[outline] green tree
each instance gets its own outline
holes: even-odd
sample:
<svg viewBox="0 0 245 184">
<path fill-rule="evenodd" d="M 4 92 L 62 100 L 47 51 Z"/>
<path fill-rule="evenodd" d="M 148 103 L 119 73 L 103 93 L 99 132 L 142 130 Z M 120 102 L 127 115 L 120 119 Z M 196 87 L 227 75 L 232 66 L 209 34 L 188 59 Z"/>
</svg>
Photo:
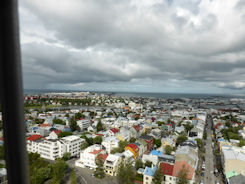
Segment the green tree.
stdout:
<svg viewBox="0 0 245 184">
<path fill-rule="evenodd" d="M 73 169 L 70 176 L 70 183 L 72 184 L 76 184 L 77 182 L 77 177 L 75 172 L 74 169 Z"/>
<path fill-rule="evenodd" d="M 129 142 L 132 143 L 133 143 L 137 140 L 135 139 L 137 138 L 131 137 Z"/>
<path fill-rule="evenodd" d="M 165 122 L 161 121 L 160 121 L 155 122 L 159 125 L 157 126 L 161 126 L 165 124 Z"/>
<path fill-rule="evenodd" d="M 139 168 L 143 168 L 143 164 L 144 165 L 141 159 L 137 159 L 135 163 L 135 167 L 137 171 Z"/>
<path fill-rule="evenodd" d="M 154 137 L 154 144 L 155 144 L 157 148 L 161 147 L 161 143 L 162 145 L 161 140 L 162 139 L 155 139 Z"/>
<path fill-rule="evenodd" d="M 50 179 L 51 175 L 51 165 L 46 166 L 48 167 L 35 168 L 35 173 L 31 176 L 30 177 L 31 183 L 34 184 L 41 184 L 45 182 L 46 180 Z"/>
<path fill-rule="evenodd" d="M 54 118 L 53 120 L 53 124 L 57 124 L 66 125 L 65 121 L 64 121 L 60 119 Z"/>
<path fill-rule="evenodd" d="M 68 152 L 64 154 L 62 158 L 65 162 L 66 161 L 70 159 L 71 155 L 72 154 Z"/>
<path fill-rule="evenodd" d="M 152 166 L 152 162 L 147 160 L 145 163 L 145 167 L 148 166 L 146 167 L 151 167 Z"/>
<path fill-rule="evenodd" d="M 179 135 L 181 136 L 178 136 L 176 143 L 178 145 L 183 142 L 189 139 L 185 136 Z"/>
<path fill-rule="evenodd" d="M 239 145 L 240 147 L 245 146 L 245 140 L 240 140 Z"/>
<path fill-rule="evenodd" d="M 45 182 L 43 181 L 49 180 L 47 179 L 51 178 L 51 171 L 52 169 L 50 164 L 42 158 L 41 158 L 39 154 L 35 153 L 29 153 L 28 156 L 29 161 L 30 175 L 30 179 L 32 184 L 41 184 Z"/>
<path fill-rule="evenodd" d="M 93 144 L 101 144 L 102 140 L 102 137 L 100 136 L 96 136 L 93 140 Z"/>
<path fill-rule="evenodd" d="M 62 181 L 68 168 L 68 166 L 64 160 L 57 160 L 52 166 L 52 182 L 50 183 L 55 184 L 60 184 Z"/>
<path fill-rule="evenodd" d="M 71 133 L 73 132 L 60 132 L 58 135 L 59 138 L 65 137 L 73 134 Z"/>
<path fill-rule="evenodd" d="M 199 149 L 203 147 L 203 143 L 202 139 L 196 139 L 197 145 Z"/>
<path fill-rule="evenodd" d="M 73 118 L 72 118 L 69 123 L 69 125 L 72 131 L 75 131 L 77 128 L 77 123 L 75 119 Z"/>
<path fill-rule="evenodd" d="M 165 149 L 165 153 L 169 155 L 171 155 L 172 150 L 173 150 L 171 146 L 170 145 L 166 145 Z"/>
<path fill-rule="evenodd" d="M 187 177 L 189 173 L 189 171 L 187 167 L 186 169 L 184 164 L 178 173 L 178 177 L 177 184 L 188 184 L 189 182 L 187 178 Z"/>
<path fill-rule="evenodd" d="M 70 117 L 69 113 L 66 113 L 65 117 L 69 118 Z"/>
<path fill-rule="evenodd" d="M 95 177 L 100 178 L 104 178 L 105 176 L 105 174 L 103 166 L 103 160 L 99 157 L 97 157 L 96 162 L 97 167 L 96 168 L 94 172 Z"/>
<path fill-rule="evenodd" d="M 119 184 L 132 184 L 134 179 L 134 171 L 131 163 L 127 162 L 129 163 L 123 164 L 125 163 L 121 163 L 119 167 L 117 177 Z"/>
<path fill-rule="evenodd" d="M 207 134 L 208 133 L 204 132 L 203 139 L 206 140 L 207 138 Z"/>
<path fill-rule="evenodd" d="M 163 174 L 161 170 L 161 168 L 157 168 L 156 172 L 155 172 L 153 180 L 153 184 L 161 184 L 163 180 Z"/>
<path fill-rule="evenodd" d="M 89 145 L 87 141 L 86 141 L 82 143 L 80 148 L 82 149 L 80 150 L 86 149 Z"/>
<path fill-rule="evenodd" d="M 187 132 L 189 132 L 194 126 L 195 125 L 190 125 L 192 124 L 188 122 L 188 123 L 184 125 L 186 133 Z"/>
<path fill-rule="evenodd" d="M 75 114 L 75 120 L 80 120 L 80 118 L 85 118 L 85 115 L 80 112 L 76 113 Z"/>
<path fill-rule="evenodd" d="M 226 121 L 225 126 L 230 127 L 231 127 L 231 123 L 228 121 Z"/>
<path fill-rule="evenodd" d="M 96 127 L 97 131 L 98 132 L 103 130 L 103 128 L 100 118 Z"/>
</svg>

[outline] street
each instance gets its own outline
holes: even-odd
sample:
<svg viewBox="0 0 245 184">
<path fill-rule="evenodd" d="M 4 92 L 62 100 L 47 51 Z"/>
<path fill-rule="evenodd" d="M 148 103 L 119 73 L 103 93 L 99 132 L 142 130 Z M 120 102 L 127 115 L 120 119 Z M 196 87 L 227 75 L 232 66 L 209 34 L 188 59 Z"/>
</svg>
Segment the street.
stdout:
<svg viewBox="0 0 245 184">
<path fill-rule="evenodd" d="M 69 160 L 68 159 L 67 164 L 71 167 L 69 168 L 74 168 L 74 169 L 76 173 L 77 179 L 77 183 L 82 184 L 117 184 L 117 178 L 115 177 L 110 176 L 106 175 L 105 178 L 101 179 L 98 179 L 93 176 L 92 177 L 93 171 L 93 170 L 87 168 L 83 168 L 75 167 L 75 160 L 77 160 L 77 158 L 74 158 Z"/>
<path fill-rule="evenodd" d="M 206 145 L 205 162 L 205 166 L 204 183 L 207 184 L 214 184 L 216 179 L 215 179 L 216 177 L 214 175 L 214 164 L 213 162 L 214 158 L 212 146 L 212 132 L 211 127 L 212 123 L 212 119 L 209 115 L 207 118 L 207 136 Z"/>
</svg>

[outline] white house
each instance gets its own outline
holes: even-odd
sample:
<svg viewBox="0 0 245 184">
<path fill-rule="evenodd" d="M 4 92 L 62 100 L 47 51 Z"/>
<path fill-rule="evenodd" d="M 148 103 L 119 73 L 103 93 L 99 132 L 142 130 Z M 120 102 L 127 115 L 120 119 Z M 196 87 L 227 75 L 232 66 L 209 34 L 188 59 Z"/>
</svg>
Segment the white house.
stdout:
<svg viewBox="0 0 245 184">
<path fill-rule="evenodd" d="M 43 136 L 37 135 L 33 135 L 27 138 L 27 151 L 40 154 L 41 157 L 46 159 L 53 160 L 57 159 L 58 158 L 62 158 L 64 154 L 68 152 L 71 153 L 71 156 L 77 156 L 80 152 L 80 146 L 84 140 L 79 137 L 75 136 L 71 136 L 65 137 L 60 140 L 57 139 L 57 135 L 53 132 L 51 132 L 49 136 L 45 139 L 41 137 Z"/>
<path fill-rule="evenodd" d="M 120 142 L 116 137 L 110 136 L 112 137 L 108 137 L 104 138 L 101 144 L 106 148 L 106 152 L 109 153 L 115 148 L 119 147 L 119 142 Z"/>
<path fill-rule="evenodd" d="M 81 145 L 85 140 L 77 136 L 73 135 L 65 137 L 64 137 L 60 139 L 61 142 L 66 145 L 66 152 L 67 152 L 71 153 L 71 156 L 78 156 L 80 153 L 80 147 Z"/>
<path fill-rule="evenodd" d="M 95 169 L 97 166 L 95 160 L 96 162 L 96 157 L 100 154 L 105 154 L 106 152 L 107 151 L 103 150 L 101 145 L 96 144 L 94 145 L 93 145 L 87 148 L 80 153 L 80 159 L 75 162 L 75 166 L 84 168 L 86 167 L 90 169 Z"/>
<path fill-rule="evenodd" d="M 77 124 L 81 130 L 87 129 L 90 125 L 91 125 L 90 120 L 84 120 L 86 119 L 82 120 L 78 120 L 77 123 Z"/>
<path fill-rule="evenodd" d="M 118 169 L 120 162 L 121 164 L 122 159 L 120 155 L 113 154 L 109 154 L 104 164 L 105 173 L 112 176 L 116 176 L 117 174 Z"/>
</svg>

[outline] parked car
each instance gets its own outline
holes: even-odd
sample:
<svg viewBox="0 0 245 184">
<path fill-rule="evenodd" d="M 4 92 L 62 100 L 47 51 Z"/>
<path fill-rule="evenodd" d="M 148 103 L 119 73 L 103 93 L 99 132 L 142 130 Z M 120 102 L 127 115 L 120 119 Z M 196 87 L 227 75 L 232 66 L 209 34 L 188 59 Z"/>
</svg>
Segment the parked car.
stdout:
<svg viewBox="0 0 245 184">
<path fill-rule="evenodd" d="M 205 170 L 205 163 L 203 163 L 202 168 L 202 170 Z"/>
</svg>

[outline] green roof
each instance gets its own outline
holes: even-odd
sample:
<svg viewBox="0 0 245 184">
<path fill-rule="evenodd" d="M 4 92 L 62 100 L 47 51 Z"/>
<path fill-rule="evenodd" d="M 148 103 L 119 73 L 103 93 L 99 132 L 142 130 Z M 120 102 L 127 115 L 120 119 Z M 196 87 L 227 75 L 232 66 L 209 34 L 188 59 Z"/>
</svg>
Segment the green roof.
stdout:
<svg viewBox="0 0 245 184">
<path fill-rule="evenodd" d="M 234 176 L 237 176 L 239 174 L 235 171 L 228 171 L 230 172 L 226 172 L 226 178 L 228 179 Z"/>
</svg>

